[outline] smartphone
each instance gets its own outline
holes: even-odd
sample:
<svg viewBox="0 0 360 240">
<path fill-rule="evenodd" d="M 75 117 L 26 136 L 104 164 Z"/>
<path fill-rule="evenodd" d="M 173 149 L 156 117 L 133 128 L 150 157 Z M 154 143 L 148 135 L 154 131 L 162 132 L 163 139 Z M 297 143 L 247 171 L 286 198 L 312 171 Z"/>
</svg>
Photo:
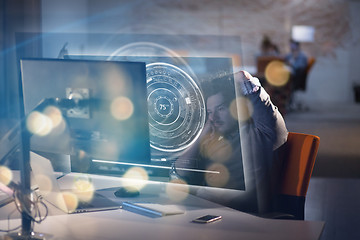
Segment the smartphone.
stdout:
<svg viewBox="0 0 360 240">
<path fill-rule="evenodd" d="M 200 217 L 193 220 L 192 222 L 197 223 L 208 223 L 216 221 L 221 219 L 223 217 L 216 215 L 207 215 Z"/>
</svg>

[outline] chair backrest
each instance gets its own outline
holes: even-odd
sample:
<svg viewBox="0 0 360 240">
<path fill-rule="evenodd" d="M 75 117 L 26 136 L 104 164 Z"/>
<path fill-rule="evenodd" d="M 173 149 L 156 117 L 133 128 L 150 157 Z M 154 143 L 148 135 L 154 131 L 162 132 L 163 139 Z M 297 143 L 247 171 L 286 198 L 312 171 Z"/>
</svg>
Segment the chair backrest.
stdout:
<svg viewBox="0 0 360 240">
<path fill-rule="evenodd" d="M 314 65 L 316 61 L 317 60 L 313 57 L 309 57 L 308 60 L 307 66 L 305 70 L 299 78 L 297 85 L 295 86 L 295 90 L 300 90 L 305 91 L 307 87 L 307 83 L 309 74 Z M 300 80 L 302 81 L 299 81 Z"/>
<path fill-rule="evenodd" d="M 306 70 L 307 74 L 309 74 L 309 73 L 316 61 L 317 60 L 313 57 L 309 57 L 308 60 L 308 62 Z"/>
<path fill-rule="evenodd" d="M 287 141 L 281 148 L 279 155 L 281 162 L 283 163 L 280 178 L 279 193 L 276 198 L 274 208 L 275 212 L 290 214 L 291 219 L 304 220 L 305 212 L 305 205 L 306 195 L 313 169 L 319 146 L 320 140 L 318 136 L 308 134 L 289 132 Z"/>
<path fill-rule="evenodd" d="M 283 156 L 283 169 L 281 178 L 280 193 L 285 195 L 305 197 L 306 195 L 312 173 L 319 146 L 320 140 L 318 136 L 308 134 L 289 132 L 287 143 L 286 143 Z"/>
</svg>

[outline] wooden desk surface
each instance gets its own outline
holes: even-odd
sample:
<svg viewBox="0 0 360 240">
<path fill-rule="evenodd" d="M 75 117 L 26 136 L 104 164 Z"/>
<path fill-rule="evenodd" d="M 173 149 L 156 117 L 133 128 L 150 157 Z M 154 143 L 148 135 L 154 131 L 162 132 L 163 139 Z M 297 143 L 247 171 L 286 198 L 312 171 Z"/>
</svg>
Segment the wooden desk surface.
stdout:
<svg viewBox="0 0 360 240">
<path fill-rule="evenodd" d="M 177 201 L 165 192 L 174 185 L 171 184 L 148 182 L 138 198 L 115 198 L 111 189 L 122 185 L 121 179 L 108 177 L 90 176 L 96 189 L 109 188 L 102 191 L 103 194 L 120 203 L 124 201 L 157 203 L 166 204 L 175 204 L 184 209 L 186 213 L 177 215 L 152 218 L 121 209 L 116 210 L 76 214 L 65 214 L 49 204 L 50 215 L 40 224 L 35 224 L 35 231 L 51 235 L 51 239 L 148 239 L 198 239 L 266 239 L 270 240 L 289 239 L 309 240 L 319 238 L 324 226 L 324 222 L 285 220 L 274 220 L 261 218 L 231 209 L 188 194 L 182 201 Z M 198 224 L 190 222 L 195 218 L 207 214 L 222 215 L 222 220 L 207 224 Z M 0 228 L 5 230 L 8 226 L 7 215 L 15 206 L 11 205 L 0 209 Z M 62 188 L 68 188 L 74 181 L 75 173 L 58 180 Z M 20 219 L 12 219 L 9 225 L 14 226 L 20 224 Z"/>
</svg>

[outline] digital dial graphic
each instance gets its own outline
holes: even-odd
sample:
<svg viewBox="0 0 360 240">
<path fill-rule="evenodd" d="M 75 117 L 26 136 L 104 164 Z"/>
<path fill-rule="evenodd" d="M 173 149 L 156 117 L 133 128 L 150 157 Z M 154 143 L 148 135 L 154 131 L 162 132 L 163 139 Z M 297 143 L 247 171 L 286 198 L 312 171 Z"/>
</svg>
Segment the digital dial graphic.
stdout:
<svg viewBox="0 0 360 240">
<path fill-rule="evenodd" d="M 183 70 L 171 64 L 165 63 L 151 63 L 146 66 L 147 82 L 147 94 L 149 117 L 150 139 L 151 147 L 160 151 L 167 152 L 175 152 L 183 150 L 192 144 L 199 136 L 205 124 L 205 106 L 203 97 L 199 87 L 193 79 Z"/>
</svg>

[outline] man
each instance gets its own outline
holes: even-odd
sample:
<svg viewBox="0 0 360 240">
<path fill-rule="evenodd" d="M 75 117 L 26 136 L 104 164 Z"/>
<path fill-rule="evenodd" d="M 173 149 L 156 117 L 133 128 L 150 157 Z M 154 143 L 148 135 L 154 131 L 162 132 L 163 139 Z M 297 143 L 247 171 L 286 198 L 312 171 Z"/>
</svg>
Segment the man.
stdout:
<svg viewBox="0 0 360 240">
<path fill-rule="evenodd" d="M 270 210 L 272 201 L 273 184 L 276 180 L 272 175 L 276 169 L 276 166 L 281 165 L 274 156 L 278 148 L 286 142 L 288 133 L 283 119 L 277 108 L 272 103 L 269 96 L 261 86 L 259 80 L 246 72 L 242 71 L 235 74 L 235 86 L 228 85 L 231 81 L 214 80 L 215 86 L 206 92 L 207 121 L 198 141 L 193 144 L 177 161 L 176 166 L 203 169 L 205 173 L 201 176 L 198 174 L 185 171 L 179 171 L 180 176 L 191 184 L 195 183 L 218 188 L 218 189 L 199 188 L 196 194 L 201 197 L 237 209 L 250 212 L 265 212 Z M 245 190 L 245 176 L 247 182 L 246 191 L 224 191 L 224 189 L 232 189 Z"/>
<path fill-rule="evenodd" d="M 308 59 L 304 52 L 301 50 L 300 43 L 296 41 L 292 40 L 290 40 L 290 53 L 285 56 L 285 59 L 286 63 L 290 68 L 291 80 L 290 78 L 291 84 L 291 89 L 292 91 L 301 90 L 305 90 L 306 76 L 307 73 Z"/>
<path fill-rule="evenodd" d="M 289 110 L 293 110 L 298 106 L 293 106 L 295 105 L 294 100 L 294 92 L 298 90 L 300 90 L 304 91 L 306 87 L 307 70 L 308 64 L 308 59 L 304 52 L 301 50 L 300 43 L 296 41 L 292 40 L 290 40 L 290 53 L 285 56 L 285 60 L 290 69 L 291 78 L 290 79 L 290 91 L 291 91 L 288 106 Z"/>
<path fill-rule="evenodd" d="M 307 65 L 308 65 L 308 61 L 307 57 L 301 49 L 300 44 L 300 43 L 294 40 L 290 40 L 290 53 L 285 56 L 285 60 L 288 65 L 289 65 L 291 70 L 291 74 L 295 75 L 299 75 L 306 71 Z"/>
</svg>

